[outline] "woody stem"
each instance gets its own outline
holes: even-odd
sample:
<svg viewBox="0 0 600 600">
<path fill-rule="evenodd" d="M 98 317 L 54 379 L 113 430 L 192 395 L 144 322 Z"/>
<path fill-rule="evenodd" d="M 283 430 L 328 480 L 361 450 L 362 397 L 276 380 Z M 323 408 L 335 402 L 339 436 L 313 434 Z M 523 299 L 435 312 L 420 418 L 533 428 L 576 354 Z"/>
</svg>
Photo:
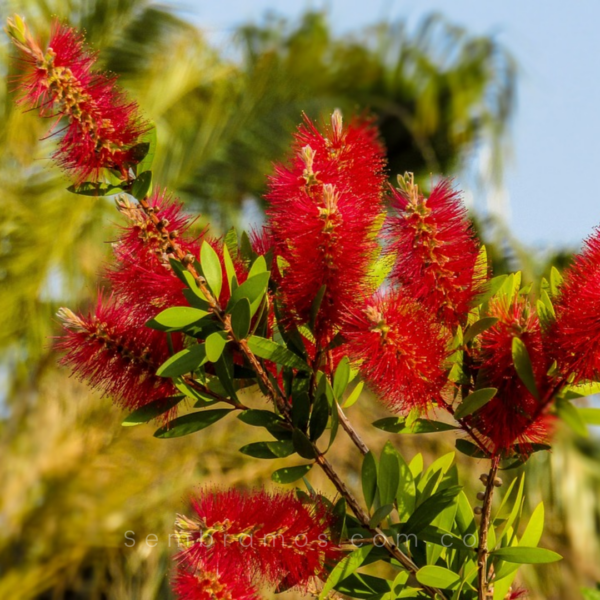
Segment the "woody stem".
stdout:
<svg viewBox="0 0 600 600">
<path fill-rule="evenodd" d="M 491 466 L 487 478 L 485 493 L 483 501 L 479 538 L 479 544 L 477 557 L 478 579 L 478 600 L 486 600 L 488 589 L 487 573 L 488 543 L 488 536 L 491 519 L 491 509 L 496 477 L 499 466 L 500 457 L 495 455 L 492 459 Z"/>
</svg>

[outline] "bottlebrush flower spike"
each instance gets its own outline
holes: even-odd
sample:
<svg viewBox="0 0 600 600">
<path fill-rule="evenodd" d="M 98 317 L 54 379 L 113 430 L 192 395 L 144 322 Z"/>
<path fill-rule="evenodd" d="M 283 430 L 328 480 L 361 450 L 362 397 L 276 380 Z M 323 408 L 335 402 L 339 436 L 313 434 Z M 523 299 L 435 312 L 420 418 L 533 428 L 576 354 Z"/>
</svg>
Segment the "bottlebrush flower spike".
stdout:
<svg viewBox="0 0 600 600">
<path fill-rule="evenodd" d="M 236 573 L 242 580 L 261 581 L 305 588 L 312 578 L 323 572 L 325 563 L 339 557 L 338 547 L 332 542 L 329 532 L 333 519 L 322 504 L 316 504 L 310 507 L 302 503 L 291 493 L 269 493 L 263 490 L 248 492 L 233 490 L 205 490 L 199 497 L 193 500 L 194 518 L 179 516 L 177 522 L 180 541 L 187 546 L 176 558 L 189 567 L 221 571 L 227 573 Z"/>
<path fill-rule="evenodd" d="M 66 332 L 57 344 L 57 349 L 67 351 L 62 363 L 70 366 L 75 374 L 88 381 L 91 386 L 100 389 L 122 407 L 136 409 L 154 400 L 171 396 L 178 393 L 170 380 L 155 375 L 158 368 L 170 355 L 164 334 L 144 327 L 129 318 L 129 311 L 121 304 L 99 297 L 95 312 L 85 317 L 76 315 L 67 308 L 61 308 L 58 313 Z M 173 339 L 178 351 L 182 342 L 174 335 Z"/>
<path fill-rule="evenodd" d="M 355 310 L 344 326 L 344 336 L 348 342 L 346 348 L 351 359 L 360 363 L 361 375 L 393 410 L 406 412 L 414 408 L 425 410 L 438 400 L 446 381 L 446 363 L 449 353 L 448 349 L 449 339 L 447 333 L 431 316 L 427 310 L 421 306 L 401 289 L 392 289 L 383 294 L 377 294 L 367 302 L 361 310 Z"/>
<path fill-rule="evenodd" d="M 136 145 L 141 135 L 148 131 L 148 125 L 140 118 L 137 104 L 129 100 L 117 86 L 115 77 L 91 71 L 97 58 L 85 46 L 83 36 L 74 29 L 55 22 L 47 48 L 43 50 L 20 18 L 8 19 L 7 30 L 16 47 L 20 50 L 27 69 L 20 82 L 20 87 L 24 94 L 22 101 L 31 108 L 38 108 L 42 117 L 57 117 L 55 128 L 63 117 L 66 121 L 63 133 L 53 158 L 80 182 L 90 178 L 97 179 L 102 168 L 118 170 L 125 179 L 129 166 L 138 162 Z"/>
<path fill-rule="evenodd" d="M 129 220 L 129 225 L 123 228 L 121 236 L 113 245 L 113 250 L 116 261 L 107 271 L 106 275 L 112 286 L 114 294 L 119 298 L 121 304 L 128 307 L 131 318 L 136 320 L 141 325 L 164 309 L 171 306 L 184 306 L 188 304 L 183 294 L 185 286 L 174 273 L 169 262 L 169 256 L 172 252 L 171 243 L 175 239 L 183 250 L 197 261 L 199 254 L 199 245 L 205 233 L 203 231 L 198 238 L 191 238 L 186 232 L 190 225 L 190 220 L 182 211 L 182 205 L 161 190 L 157 190 L 147 201 L 158 218 L 163 222 L 170 232 L 168 236 L 161 235 L 139 205 L 131 203 L 126 197 L 120 197 L 117 203 L 118 210 Z"/>
<path fill-rule="evenodd" d="M 483 387 L 494 387 L 498 389 L 496 396 L 479 411 L 475 415 L 473 423 L 480 432 L 490 441 L 491 449 L 494 453 L 499 453 L 510 448 L 515 443 L 526 445 L 546 441 L 551 426 L 550 417 L 544 414 L 540 401 L 535 398 L 520 379 L 514 367 L 512 352 L 513 337 L 518 336 L 527 348 L 540 397 L 543 397 L 547 388 L 546 375 L 550 365 L 544 349 L 541 329 L 538 317 L 531 309 L 527 300 L 521 297 L 509 304 L 505 298 L 500 298 L 490 303 L 489 316 L 497 317 L 499 321 L 480 335 L 481 346 L 479 355 L 476 359 L 479 363 L 480 373 L 478 378 Z"/>
<path fill-rule="evenodd" d="M 560 288 L 559 296 L 554 301 L 556 320 L 550 330 L 548 338 L 552 340 L 551 353 L 559 368 L 566 377 L 573 377 L 575 382 L 597 379 L 600 374 L 600 228 L 585 242 L 582 252 L 577 255 L 573 263 L 564 273 L 564 281 Z"/>
<path fill-rule="evenodd" d="M 280 283 L 285 305 L 297 321 L 306 323 L 310 317 L 312 303 L 322 286 L 326 286 L 315 329 L 320 340 L 326 339 L 341 323 L 344 312 L 364 296 L 370 262 L 378 246 L 373 234 L 377 218 L 382 212 L 382 187 L 384 180 L 384 151 L 378 140 L 376 131 L 368 122 L 355 120 L 344 129 L 340 112 L 333 113 L 331 127 L 322 135 L 307 118 L 296 134 L 293 148 L 296 155 L 289 167 L 278 165 L 269 185 L 268 200 L 268 232 L 277 256 L 282 257 L 288 266 L 281 275 Z"/>
<path fill-rule="evenodd" d="M 393 199 L 397 213 L 387 219 L 386 234 L 390 241 L 389 251 L 396 254 L 396 263 L 392 272 L 392 280 L 400 284 L 415 298 L 426 306 L 451 328 L 464 322 L 475 297 L 480 291 L 487 274 L 487 265 L 478 265 L 479 247 L 464 207 L 460 201 L 459 194 L 452 189 L 449 181 L 444 181 L 435 186 L 429 198 L 423 197 L 410 174 L 399 180 L 401 188 L 393 191 Z"/>
<path fill-rule="evenodd" d="M 201 567 L 193 572 L 184 568 L 179 569 L 172 583 L 172 588 L 178 600 L 259 600 L 260 597 L 253 586 L 235 573 L 222 570 L 211 571 Z"/>
</svg>

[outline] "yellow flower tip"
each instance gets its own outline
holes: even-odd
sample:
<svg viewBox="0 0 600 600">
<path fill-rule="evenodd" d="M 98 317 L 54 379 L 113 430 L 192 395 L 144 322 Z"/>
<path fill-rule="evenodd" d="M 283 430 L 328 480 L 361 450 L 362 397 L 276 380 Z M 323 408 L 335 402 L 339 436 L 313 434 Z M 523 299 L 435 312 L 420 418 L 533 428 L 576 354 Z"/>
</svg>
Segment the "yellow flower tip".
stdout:
<svg viewBox="0 0 600 600">
<path fill-rule="evenodd" d="M 7 22 L 5 30 L 16 47 L 35 58 L 43 60 L 44 55 L 41 49 L 31 34 L 24 18 L 17 14 L 7 18 Z"/>
</svg>

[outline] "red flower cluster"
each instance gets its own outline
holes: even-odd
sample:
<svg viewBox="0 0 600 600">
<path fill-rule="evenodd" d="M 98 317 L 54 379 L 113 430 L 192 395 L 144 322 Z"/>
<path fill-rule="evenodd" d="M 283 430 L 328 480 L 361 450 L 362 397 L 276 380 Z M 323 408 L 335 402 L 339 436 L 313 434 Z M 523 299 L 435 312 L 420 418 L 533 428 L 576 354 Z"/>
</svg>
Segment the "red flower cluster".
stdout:
<svg viewBox="0 0 600 600">
<path fill-rule="evenodd" d="M 555 302 L 556 320 L 549 334 L 553 340 L 551 353 L 565 377 L 574 377 L 575 382 L 600 378 L 600 229 L 585 242 L 583 251 L 575 257 L 574 263 L 565 273 L 559 296 Z"/>
<path fill-rule="evenodd" d="M 305 505 L 291 493 L 269 493 L 262 490 L 253 492 L 208 490 L 193 501 L 194 518 L 178 517 L 179 539 L 187 546 L 177 557 L 184 572 L 194 574 L 221 573 L 221 582 L 226 585 L 241 581 L 252 582 L 257 580 L 287 587 L 305 588 L 312 578 L 323 572 L 325 563 L 339 557 L 338 547 L 333 543 L 329 532 L 333 518 L 322 504 Z"/>
<path fill-rule="evenodd" d="M 74 29 L 55 22 L 46 51 L 42 49 L 25 28 L 15 34 L 18 29 L 9 19 L 9 29 L 30 70 L 21 80 L 21 88 L 24 93 L 23 101 L 31 107 L 39 107 L 41 116 L 67 119 L 54 157 L 61 166 L 70 172 L 81 182 L 88 178 L 97 178 L 102 169 L 113 169 L 125 174 L 130 166 L 139 161 L 136 156 L 136 143 L 148 127 L 139 116 L 137 104 L 128 100 L 123 92 L 116 86 L 115 77 L 92 71 L 96 58 L 85 46 L 83 36 Z"/>
<path fill-rule="evenodd" d="M 117 404 L 130 409 L 136 409 L 152 401 L 178 393 L 171 380 L 156 376 L 157 369 L 170 355 L 164 334 L 144 327 L 136 319 L 131 319 L 125 306 L 110 299 L 106 301 L 100 296 L 94 313 L 86 316 L 77 315 L 65 308 L 58 311 L 66 332 L 57 345 L 57 349 L 67 351 L 61 363 L 70 366 L 74 373 L 113 398 Z M 174 344 L 180 349 L 181 340 L 174 335 Z"/>
<path fill-rule="evenodd" d="M 345 311 L 359 303 L 368 289 L 368 270 L 378 246 L 374 235 L 376 219 L 382 212 L 381 198 L 384 179 L 384 151 L 378 140 L 376 130 L 364 121 L 354 121 L 345 129 L 340 115 L 337 111 L 333 114 L 331 126 L 324 136 L 307 118 L 296 134 L 294 148 L 296 155 L 289 167 L 278 165 L 271 180 L 268 196 L 268 236 L 283 267 L 280 283 L 286 308 L 298 322 L 305 323 L 309 320 L 312 303 L 322 286 L 326 286 L 316 326 L 319 341 L 326 340 L 341 323 Z"/>
<path fill-rule="evenodd" d="M 185 285 L 176 277 L 168 260 L 171 242 L 173 238 L 183 250 L 198 259 L 198 249 L 204 233 L 197 240 L 185 235 L 191 221 L 182 213 L 182 205 L 176 202 L 163 191 L 158 190 L 149 198 L 148 202 L 154 213 L 165 225 L 171 233 L 165 240 L 141 208 L 125 199 L 120 199 L 118 205 L 120 211 L 128 220 L 130 224 L 122 229 L 122 234 L 112 247 L 116 261 L 107 272 L 107 277 L 111 283 L 115 295 L 121 303 L 127 306 L 131 314 L 141 325 L 167 307 L 188 305 L 183 293 Z"/>
<path fill-rule="evenodd" d="M 219 570 L 211 571 L 204 569 L 191 571 L 181 567 L 177 572 L 171 586 L 178 600 L 259 600 L 260 597 L 252 584 L 243 579 Z"/>
<path fill-rule="evenodd" d="M 413 408 L 426 409 L 438 400 L 446 381 L 446 361 L 448 357 L 448 337 L 444 330 L 432 317 L 429 312 L 401 289 L 392 289 L 384 294 L 378 294 L 366 302 L 364 307 L 353 312 L 344 327 L 344 335 L 348 342 L 348 351 L 352 359 L 360 363 L 361 373 L 377 392 L 394 410 L 407 411 Z"/>
<path fill-rule="evenodd" d="M 544 397 L 547 386 L 546 374 L 550 366 L 544 347 L 540 322 L 525 298 L 519 296 L 509 305 L 505 298 L 497 299 L 490 304 L 489 314 L 500 319 L 495 325 L 480 335 L 481 347 L 478 358 L 480 371 L 478 379 L 482 387 L 493 387 L 498 389 L 497 395 L 476 414 L 473 425 L 490 441 L 491 450 L 495 453 L 508 449 L 516 442 L 525 445 L 545 441 L 549 431 L 550 421 L 543 411 L 543 404 L 532 395 L 520 378 L 515 369 L 512 352 L 513 337 L 518 337 L 527 348 L 540 398 Z"/>
<path fill-rule="evenodd" d="M 411 179 L 406 181 L 404 189 L 394 190 L 393 197 L 397 214 L 388 218 L 386 232 L 390 242 L 390 252 L 396 253 L 396 263 L 392 273 L 392 280 L 402 285 L 411 296 L 423 304 L 449 328 L 464 323 L 473 301 L 487 275 L 487 265 L 478 274 L 477 263 L 479 248 L 471 224 L 457 192 L 452 189 L 449 181 L 443 181 L 434 188 L 429 198 L 423 197 Z"/>
</svg>

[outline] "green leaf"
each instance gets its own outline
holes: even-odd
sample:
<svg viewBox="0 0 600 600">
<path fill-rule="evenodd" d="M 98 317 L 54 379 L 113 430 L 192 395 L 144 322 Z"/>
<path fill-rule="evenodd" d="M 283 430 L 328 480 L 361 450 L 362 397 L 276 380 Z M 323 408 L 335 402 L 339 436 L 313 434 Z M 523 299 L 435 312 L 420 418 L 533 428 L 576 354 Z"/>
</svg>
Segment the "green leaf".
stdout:
<svg viewBox="0 0 600 600">
<path fill-rule="evenodd" d="M 225 348 L 218 360 L 214 364 L 215 372 L 221 385 L 226 392 L 226 395 L 233 399 L 237 399 L 237 388 L 234 379 L 234 368 L 232 355 L 227 348 Z"/>
<path fill-rule="evenodd" d="M 184 397 L 183 395 L 173 396 L 173 397 L 157 399 L 139 408 L 128 415 L 122 422 L 122 426 L 133 426 L 146 423 L 169 411 L 179 403 Z"/>
<path fill-rule="evenodd" d="M 497 323 L 499 319 L 496 317 L 483 317 L 468 327 L 464 334 L 464 343 L 466 344 L 485 331 L 490 328 Z"/>
<path fill-rule="evenodd" d="M 234 409 L 214 409 L 212 410 L 207 410 L 191 413 L 175 419 L 166 426 L 159 429 L 154 433 L 154 437 L 164 439 L 184 436 L 198 431 L 208 427 L 215 423 L 230 413 Z"/>
<path fill-rule="evenodd" d="M 411 460 L 408 466 L 411 473 L 414 479 L 416 480 L 423 470 L 424 462 L 422 454 L 418 452 Z"/>
<path fill-rule="evenodd" d="M 246 298 L 242 298 L 234 304 L 231 310 L 231 325 L 236 338 L 240 340 L 246 338 L 250 330 L 251 321 L 250 308 L 250 301 Z"/>
<path fill-rule="evenodd" d="M 453 486 L 437 492 L 432 496 L 423 501 L 416 509 L 402 528 L 402 533 L 406 535 L 414 534 L 416 535 L 432 522 L 439 513 L 456 502 L 456 499 L 462 488 L 459 486 Z"/>
<path fill-rule="evenodd" d="M 307 392 L 295 394 L 292 405 L 292 419 L 293 425 L 303 431 L 306 431 L 309 422 L 310 412 L 310 398 Z"/>
<path fill-rule="evenodd" d="M 543 564 L 555 562 L 564 558 L 559 554 L 551 550 L 534 547 L 514 546 L 493 550 L 490 555 L 496 558 L 499 558 L 507 562 L 522 564 Z"/>
<path fill-rule="evenodd" d="M 317 397 L 311 414 L 309 426 L 310 439 L 314 441 L 318 440 L 325 430 L 328 423 L 330 407 L 324 389 L 321 393 L 317 393 Z M 327 383 L 325 378 L 322 379 Z"/>
<path fill-rule="evenodd" d="M 298 429 L 294 429 L 292 439 L 294 447 L 297 453 L 303 458 L 308 459 L 312 459 L 316 458 L 316 452 L 314 447 L 309 439 L 303 432 Z"/>
<path fill-rule="evenodd" d="M 379 470 L 377 482 L 380 498 L 381 505 L 393 504 L 395 500 L 398 489 L 400 477 L 400 468 L 396 450 L 388 440 L 382 450 L 379 463 Z"/>
<path fill-rule="evenodd" d="M 291 483 L 305 476 L 309 472 L 312 467 L 312 463 L 309 464 L 283 468 L 276 471 L 271 475 L 271 479 L 277 483 L 284 484 Z"/>
<path fill-rule="evenodd" d="M 389 516 L 394 509 L 394 504 L 390 503 L 382 506 L 377 509 L 373 514 L 369 522 L 369 527 L 374 528 L 378 526 L 383 520 Z"/>
<path fill-rule="evenodd" d="M 208 315 L 208 312 L 196 308 L 186 307 L 172 307 L 164 310 L 155 317 L 149 320 L 146 324 L 149 328 L 165 331 L 175 331 L 183 329 L 197 322 Z"/>
<path fill-rule="evenodd" d="M 259 427 L 266 427 L 279 426 L 283 422 L 280 417 L 271 411 L 255 409 L 249 409 L 243 411 L 236 416 L 241 421 L 249 425 Z"/>
<path fill-rule="evenodd" d="M 310 367 L 300 358 L 294 353 L 285 347 L 278 344 L 271 340 L 252 335 L 248 340 L 248 345 L 251 351 L 257 356 L 267 360 L 303 371 L 311 371 Z M 237 289 L 240 290 L 243 286 Z"/>
<path fill-rule="evenodd" d="M 340 561 L 331 572 L 319 596 L 319 600 L 324 600 L 337 584 L 345 579 L 356 571 L 363 563 L 373 548 L 372 544 L 357 549 Z"/>
<path fill-rule="evenodd" d="M 483 388 L 475 391 L 466 397 L 456 410 L 453 417 L 458 420 L 470 415 L 478 410 L 488 403 L 497 393 L 497 388 Z"/>
<path fill-rule="evenodd" d="M 519 541 L 519 545 L 527 547 L 536 547 L 539 543 L 541 539 L 544 527 L 545 511 L 543 502 L 540 502 L 534 510 L 523 534 Z"/>
<path fill-rule="evenodd" d="M 255 458 L 264 459 L 269 459 L 284 458 L 293 454 L 295 451 L 294 445 L 291 440 L 285 440 L 283 441 L 257 442 L 245 445 L 239 451 L 242 453 Z"/>
<path fill-rule="evenodd" d="M 582 384 L 568 386 L 566 391 L 565 398 L 568 400 L 579 398 L 592 396 L 593 395 L 600 394 L 600 382 L 589 382 L 585 383 L 580 383 Z"/>
<path fill-rule="evenodd" d="M 584 423 L 591 425 L 600 426 L 600 408 L 579 408 L 578 411 L 580 417 Z"/>
<path fill-rule="evenodd" d="M 322 285 L 319 289 L 311 305 L 309 320 L 308 324 L 311 331 L 314 331 L 315 324 L 322 301 L 326 291 L 326 285 Z"/>
<path fill-rule="evenodd" d="M 456 427 L 446 423 L 424 419 L 417 419 L 409 426 L 407 426 L 406 419 L 393 417 L 376 420 L 373 424 L 377 428 L 390 433 L 414 434 L 423 433 L 431 433 L 459 429 Z"/>
<path fill-rule="evenodd" d="M 339 363 L 334 374 L 333 389 L 334 397 L 339 401 L 341 400 L 350 380 L 350 365 L 348 357 L 344 356 Z"/>
<path fill-rule="evenodd" d="M 539 399 L 539 395 L 531 362 L 527 348 L 520 338 L 514 336 L 512 343 L 512 356 L 515 368 L 519 377 L 533 396 L 537 399 Z"/>
<path fill-rule="evenodd" d="M 468 440 L 460 438 L 456 440 L 455 445 L 456 449 L 463 454 L 475 458 L 487 458 L 487 455 L 475 444 Z"/>
<path fill-rule="evenodd" d="M 131 188 L 131 194 L 135 199 L 141 200 L 149 195 L 151 189 L 152 179 L 152 172 L 148 170 L 139 174 L 134 181 Z"/>
<path fill-rule="evenodd" d="M 253 263 L 250 270 L 248 274 L 248 279 L 259 274 L 265 273 L 268 271 L 266 261 L 264 256 L 258 256 Z"/>
<path fill-rule="evenodd" d="M 231 227 L 225 235 L 224 238 L 224 247 L 227 248 L 230 257 L 237 256 L 238 254 L 238 239 L 237 232 L 235 227 Z"/>
<path fill-rule="evenodd" d="M 227 343 L 227 335 L 220 330 L 209 335 L 206 339 L 205 343 L 206 353 L 206 357 L 208 361 L 214 363 L 219 360 Z"/>
<path fill-rule="evenodd" d="M 237 286 L 237 277 L 235 269 L 228 245 L 225 243 L 223 246 L 223 255 L 226 272 L 230 292 L 230 296 Z"/>
<path fill-rule="evenodd" d="M 202 271 L 207 283 L 215 298 L 218 299 L 220 295 L 222 287 L 222 270 L 219 258 L 216 252 L 208 242 L 205 239 L 202 243 L 200 254 L 200 260 Z"/>
<path fill-rule="evenodd" d="M 558 400 L 556 404 L 557 413 L 562 420 L 577 434 L 583 437 L 588 437 L 589 433 L 586 425 L 580 413 L 570 402 L 563 400 Z"/>
<path fill-rule="evenodd" d="M 431 565 L 426 565 L 418 570 L 415 575 L 416 579 L 423 585 L 443 589 L 448 589 L 457 584 L 460 580 L 460 576 L 448 569 L 439 566 Z"/>
<path fill-rule="evenodd" d="M 374 502 L 377 490 L 377 462 L 375 457 L 372 452 L 368 452 L 364 457 L 362 467 L 361 477 L 362 479 L 362 488 L 363 494 L 367 508 L 370 510 Z"/>
<path fill-rule="evenodd" d="M 242 298 L 248 298 L 251 308 L 251 317 L 255 314 L 267 289 L 270 273 L 267 271 L 248 278 L 247 280 L 233 291 L 228 306 L 228 310 L 233 306 Z"/>
<path fill-rule="evenodd" d="M 196 344 L 183 350 L 172 356 L 160 366 L 157 371 L 157 375 L 163 377 L 177 377 L 194 371 L 206 362 L 206 350 L 204 344 Z"/>
<path fill-rule="evenodd" d="M 364 382 L 360 381 L 354 388 L 344 403 L 342 408 L 348 408 L 354 404 L 359 398 L 362 391 L 364 387 Z"/>
<path fill-rule="evenodd" d="M 550 274 L 550 288 L 552 296 L 558 296 L 560 288 L 563 282 L 563 277 L 556 267 L 552 266 Z"/>
<path fill-rule="evenodd" d="M 97 182 L 85 182 L 78 185 L 71 185 L 66 189 L 73 194 L 96 197 L 100 197 L 113 195 L 124 192 L 122 185 L 114 185 Z"/>
<path fill-rule="evenodd" d="M 141 142 L 129 147 L 128 152 L 128 160 L 126 164 L 133 166 L 138 166 L 141 161 L 146 157 L 150 148 L 150 144 L 147 142 Z M 140 173 L 148 169 L 139 169 Z"/>
<path fill-rule="evenodd" d="M 145 144 L 147 144 L 147 150 L 143 158 L 137 165 L 136 171 L 140 173 L 150 170 L 154 159 L 157 143 L 157 130 L 155 124 L 151 123 L 151 128 L 140 137 L 140 141 Z"/>
<path fill-rule="evenodd" d="M 400 453 L 396 453 L 399 463 L 399 470 L 400 476 L 398 488 L 396 495 L 396 501 L 399 518 L 402 521 L 406 520 L 415 509 L 416 497 L 416 487 L 414 479 L 409 467 Z"/>
</svg>

